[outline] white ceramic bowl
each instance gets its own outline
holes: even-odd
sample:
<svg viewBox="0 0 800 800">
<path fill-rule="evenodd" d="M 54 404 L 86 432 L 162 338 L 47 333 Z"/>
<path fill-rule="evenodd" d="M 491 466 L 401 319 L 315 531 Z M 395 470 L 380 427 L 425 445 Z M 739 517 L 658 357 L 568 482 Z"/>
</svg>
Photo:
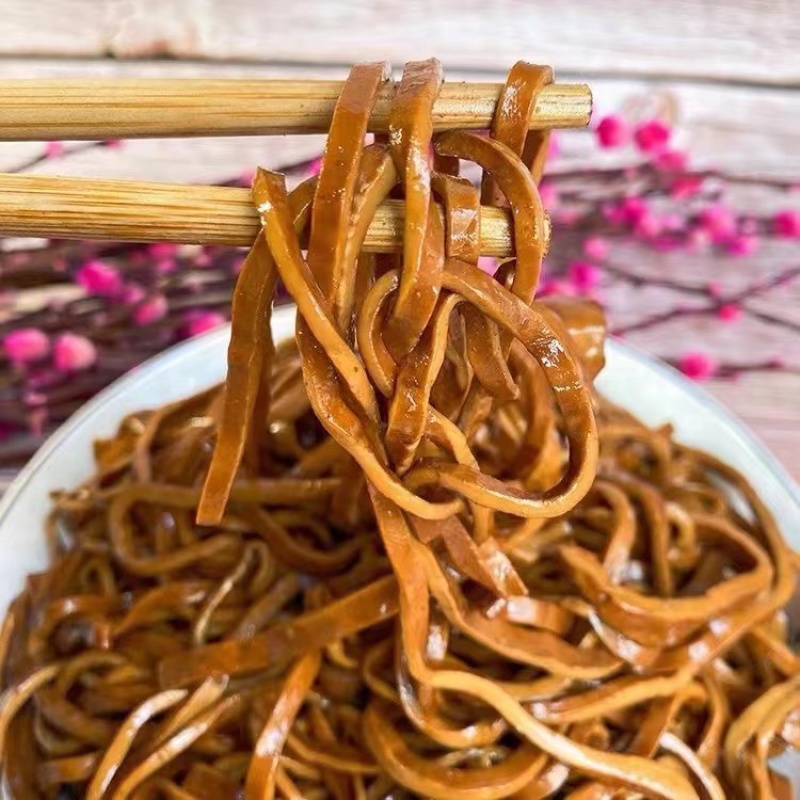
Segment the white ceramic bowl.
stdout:
<svg viewBox="0 0 800 800">
<path fill-rule="evenodd" d="M 49 494 L 54 490 L 76 486 L 93 473 L 92 443 L 95 438 L 112 435 L 123 417 L 134 411 L 167 403 L 203 389 L 223 379 L 229 329 L 225 327 L 175 347 L 136 368 L 95 397 L 49 438 L 8 489 L 0 502 L 0 615 L 4 614 L 9 603 L 21 588 L 26 574 L 43 569 L 47 563 L 43 524 L 50 505 Z M 711 453 L 737 468 L 746 476 L 774 514 L 787 541 L 800 550 L 800 490 L 774 457 L 728 410 L 674 370 L 620 342 L 610 341 L 607 348 L 607 365 L 598 381 L 598 389 L 609 399 L 633 413 L 649 425 L 673 422 L 678 440 Z M 273 333 L 277 341 L 294 334 L 294 307 L 277 310 L 273 317 Z"/>
</svg>

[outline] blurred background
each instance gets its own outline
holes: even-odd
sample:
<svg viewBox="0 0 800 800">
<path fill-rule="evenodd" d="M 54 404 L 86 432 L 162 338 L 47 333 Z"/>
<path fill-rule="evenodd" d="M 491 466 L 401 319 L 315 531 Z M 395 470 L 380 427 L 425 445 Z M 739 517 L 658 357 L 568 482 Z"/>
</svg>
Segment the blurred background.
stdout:
<svg viewBox="0 0 800 800">
<path fill-rule="evenodd" d="M 399 68 L 405 60 L 435 56 L 442 60 L 448 80 L 500 80 L 518 58 L 554 66 L 559 82 L 589 82 L 596 105 L 590 130 L 555 133 L 542 193 L 555 225 L 541 291 L 593 295 L 605 305 L 615 334 L 680 368 L 728 405 L 757 432 L 797 480 L 800 476 L 800 54 L 800 12 L 796 0 L 616 0 L 387 2 L 383 0 L 3 0 L 0 18 L 0 78 L 93 77 L 343 77 L 353 61 L 387 59 Z M 241 252 L 233 249 L 5 240 L 0 253 L 0 475 L 6 481 L 53 427 L 114 377 L 162 348 L 224 322 Z M 284 168 L 297 179 L 313 171 L 324 141 L 320 136 L 76 143 L 0 143 L 0 170 L 178 182 L 248 184 L 255 165 Z"/>
</svg>

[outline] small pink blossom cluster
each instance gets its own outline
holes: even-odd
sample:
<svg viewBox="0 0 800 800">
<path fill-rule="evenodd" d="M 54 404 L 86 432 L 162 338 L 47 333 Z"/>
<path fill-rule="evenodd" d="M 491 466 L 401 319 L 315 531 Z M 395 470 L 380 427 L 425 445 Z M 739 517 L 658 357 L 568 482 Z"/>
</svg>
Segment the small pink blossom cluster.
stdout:
<svg viewBox="0 0 800 800">
<path fill-rule="evenodd" d="M 714 245 L 733 256 L 750 256 L 757 252 L 761 242 L 757 232 L 746 224 L 732 207 L 720 201 L 704 207 L 693 216 L 687 217 L 674 211 L 658 211 L 655 203 L 642 196 L 634 194 L 604 205 L 602 214 L 610 224 L 627 230 L 637 239 L 647 243 L 659 252 L 684 247 L 693 251 Z"/>
<path fill-rule="evenodd" d="M 561 295 L 575 297 L 586 297 L 599 301 L 603 270 L 599 263 L 609 255 L 609 243 L 603 236 L 592 236 L 583 241 L 583 257 L 569 262 L 564 274 L 557 277 L 544 277 L 540 282 L 537 294 L 541 296 Z"/>
<path fill-rule="evenodd" d="M 719 200 L 710 204 L 693 215 L 687 216 L 672 212 L 658 211 L 658 201 L 639 194 L 630 194 L 617 201 L 605 203 L 602 210 L 607 221 L 630 231 L 634 236 L 651 244 L 658 250 L 667 250 L 685 244 L 690 250 L 713 245 L 734 256 L 751 256 L 759 249 L 760 239 L 756 228 L 732 207 Z M 678 201 L 698 196 L 704 185 L 703 175 L 690 172 L 688 153 L 671 147 L 672 133 L 669 125 L 661 119 L 648 119 L 633 127 L 620 115 L 611 114 L 602 118 L 595 127 L 596 140 L 602 149 L 616 149 L 632 144 L 654 170 L 665 175 L 668 191 L 667 196 Z M 800 238 L 800 210 L 780 210 L 772 219 L 771 230 L 779 238 Z"/>
<path fill-rule="evenodd" d="M 599 289 L 602 277 L 602 269 L 591 261 L 577 260 L 569 264 L 564 276 L 554 277 L 543 277 L 540 282 L 537 294 L 543 297 L 557 295 L 572 297 L 585 297 L 600 301 Z"/>
<path fill-rule="evenodd" d="M 184 332 L 187 337 L 192 337 L 200 335 L 215 329 L 225 324 L 227 318 L 219 312 L 208 310 L 192 310 L 185 313 L 182 317 L 182 327 Z"/>
<path fill-rule="evenodd" d="M 710 249 L 735 257 L 750 257 L 758 252 L 764 238 L 800 240 L 800 210 L 785 208 L 767 218 L 744 213 L 724 198 L 725 176 L 712 170 L 693 170 L 687 152 L 675 146 L 672 128 L 664 119 L 652 118 L 633 124 L 617 113 L 602 117 L 594 127 L 595 142 L 603 150 L 627 148 L 637 156 L 628 166 L 556 172 L 548 176 L 540 187 L 540 197 L 556 225 L 566 229 L 568 246 L 560 246 L 564 233 L 556 237 L 555 272 L 547 270 L 540 284 L 540 295 L 562 294 L 597 298 L 605 270 L 612 268 L 612 243 L 642 245 L 658 252 L 677 250 L 695 252 Z M 721 283 L 715 282 L 707 287 L 707 297 L 712 301 L 704 313 L 714 314 L 721 323 L 734 324 L 745 315 L 742 295 L 726 298 Z M 696 380 L 738 373 L 703 352 L 688 352 L 676 364 L 688 376 Z M 676 308 L 675 314 L 697 313 Z M 605 187 L 600 180 L 608 174 Z"/>
<path fill-rule="evenodd" d="M 126 280 L 118 267 L 101 258 L 89 258 L 78 266 L 72 276 L 74 281 L 87 295 L 103 302 L 105 309 L 123 308 L 130 323 L 140 327 L 151 326 L 167 318 L 170 311 L 170 304 L 166 295 L 158 286 L 164 279 L 178 270 L 178 246 L 170 243 L 158 243 L 146 246 L 143 253 L 133 253 L 130 262 L 146 265 L 152 277 L 144 286 L 139 280 Z M 85 371 L 96 365 L 99 354 L 95 343 L 85 335 L 70 330 L 51 333 L 39 327 L 23 326 L 9 332 L 1 339 L 0 349 L 9 363 L 23 373 L 49 366 L 64 375 Z M 179 338 L 195 336 L 218 327 L 226 322 L 226 318 L 217 311 L 193 308 L 182 313 L 176 332 Z M 201 269 L 212 263 L 209 252 L 201 251 L 196 255 Z M 58 258 L 59 264 L 54 264 L 54 269 L 63 272 L 68 270 L 68 263 Z M 57 157 L 58 149 L 50 146 L 47 157 Z"/>
<path fill-rule="evenodd" d="M 131 318 L 134 324 L 141 326 L 149 325 L 166 317 L 169 309 L 168 302 L 164 294 L 156 290 L 148 291 L 136 281 L 125 281 L 116 267 L 98 259 L 92 259 L 81 265 L 75 273 L 75 281 L 88 295 L 106 299 L 111 302 L 132 307 Z M 169 275 L 177 269 L 176 255 L 177 247 L 171 244 L 155 244 L 148 247 L 149 255 L 153 262 L 153 269 L 157 275 Z"/>
<path fill-rule="evenodd" d="M 93 342 L 85 336 L 69 332 L 61 333 L 53 339 L 39 328 L 20 328 L 8 334 L 3 341 L 3 350 L 8 360 L 18 368 L 24 368 L 43 363 L 49 358 L 56 369 L 61 372 L 72 373 L 87 370 L 97 362 L 97 350 Z"/>
<path fill-rule="evenodd" d="M 800 239 L 800 210 L 791 209 L 787 209 L 778 212 L 773 218 L 773 225 L 775 233 L 781 238 L 790 239 Z"/>
<path fill-rule="evenodd" d="M 710 355 L 706 353 L 697 351 L 692 351 L 683 355 L 678 363 L 679 369 L 688 377 L 698 381 L 703 381 L 714 377 L 718 369 L 718 365 L 715 359 Z"/>
<path fill-rule="evenodd" d="M 657 156 L 661 159 L 665 159 L 664 164 L 672 163 L 677 159 L 678 163 L 682 163 L 682 154 L 675 153 L 668 148 L 671 137 L 671 128 L 665 121 L 658 119 L 649 119 L 634 127 L 630 126 L 620 115 L 609 115 L 602 118 L 597 124 L 596 129 L 597 140 L 601 147 L 607 149 L 618 148 L 633 142 L 640 152 Z"/>
</svg>

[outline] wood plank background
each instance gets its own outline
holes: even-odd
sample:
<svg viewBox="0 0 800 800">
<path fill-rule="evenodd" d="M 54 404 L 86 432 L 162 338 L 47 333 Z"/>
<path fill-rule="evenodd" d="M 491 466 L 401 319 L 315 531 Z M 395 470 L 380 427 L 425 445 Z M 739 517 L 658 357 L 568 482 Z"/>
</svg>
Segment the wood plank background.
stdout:
<svg viewBox="0 0 800 800">
<path fill-rule="evenodd" d="M 390 0 L 291 0 L 42 0 L 6 3 L 3 10 L 1 52 L 11 55 L 52 55 L 78 57 L 137 57 L 170 56 L 181 58 L 290 63 L 350 64 L 354 57 L 403 60 L 435 54 L 452 67 L 493 70 L 526 55 L 569 72 L 659 78 L 667 77 L 791 86 L 800 80 L 797 46 L 800 24 L 795 0 L 672 0 L 658 3 L 647 0 L 549 0 L 493 0 L 407 0 L 401 3 Z"/>
<path fill-rule="evenodd" d="M 553 64 L 561 81 L 587 81 L 592 86 L 597 114 L 628 106 L 670 107 L 680 143 L 704 163 L 747 174 L 800 176 L 800 9 L 796 0 L 558 0 L 493 0 L 405 0 L 292 0 L 5 0 L 0 18 L 0 78 L 68 76 L 263 77 L 298 76 L 341 77 L 354 60 L 386 58 L 399 65 L 406 59 L 435 55 L 442 59 L 450 79 L 497 80 L 518 57 Z M 797 282 L 764 295 L 752 307 L 794 325 L 793 331 L 750 316 L 736 325 L 722 326 L 706 319 L 681 319 L 630 336 L 628 340 L 664 358 L 701 347 L 723 360 L 740 362 L 781 357 L 788 367 L 784 372 L 751 374 L 736 382 L 712 380 L 707 388 L 742 417 L 778 456 L 797 480 L 800 476 L 800 289 Z M 40 169 L 81 175 L 201 182 L 224 179 L 259 165 L 278 165 L 319 153 L 321 137 L 133 141 L 123 151 L 97 150 Z M 645 279 L 667 274 L 684 283 L 699 285 L 714 280 L 731 292 L 755 274 L 766 278 L 800 260 L 799 247 L 770 248 L 748 259 L 646 258 L 627 253 L 629 269 Z M 669 289 L 610 281 L 602 289 L 615 323 L 627 324 L 685 301 Z M 0 170 L 11 167 L 42 148 L 36 143 L 0 144 Z M 563 165 L 585 161 L 589 142 L 584 134 L 564 135 Z M 800 208 L 800 192 L 787 199 Z"/>
</svg>

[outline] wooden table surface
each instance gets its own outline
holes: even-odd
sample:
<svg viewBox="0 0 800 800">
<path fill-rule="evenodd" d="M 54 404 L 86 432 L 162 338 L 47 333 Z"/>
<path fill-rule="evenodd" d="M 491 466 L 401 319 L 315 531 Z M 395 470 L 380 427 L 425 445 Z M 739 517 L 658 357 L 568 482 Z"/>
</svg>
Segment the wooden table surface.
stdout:
<svg viewBox="0 0 800 800">
<path fill-rule="evenodd" d="M 607 0 L 583 1 L 443 0 L 434 3 L 349 0 L 295 0 L 291 3 L 251 0 L 9 0 L 0 16 L 0 78 L 72 76 L 260 77 L 297 76 L 340 77 L 354 60 L 390 59 L 397 65 L 410 58 L 439 56 L 450 79 L 497 80 L 518 57 L 554 65 L 561 81 L 588 81 L 594 90 L 596 114 L 619 109 L 625 102 L 673 102 L 679 141 L 701 160 L 742 174 L 797 176 L 800 186 L 800 53 L 800 16 L 796 0 Z M 627 340 L 667 359 L 699 346 L 720 359 L 737 362 L 780 358 L 786 367 L 780 371 L 747 374 L 735 382 L 712 379 L 706 387 L 752 427 L 799 481 L 800 469 L 800 280 L 761 295 L 741 322 L 723 327 L 706 318 L 677 318 L 631 334 Z M 132 141 L 123 151 L 98 150 L 41 169 L 90 176 L 202 182 L 224 179 L 257 165 L 278 165 L 321 152 L 321 136 L 273 138 Z M 620 280 L 602 287 L 614 323 L 627 325 L 685 302 L 679 291 L 653 282 L 666 276 L 683 286 L 704 285 L 713 279 L 732 291 L 754 275 L 767 278 L 800 261 L 800 248 L 794 245 L 736 260 L 711 258 L 631 259 L 628 268 L 646 280 L 639 287 Z M 38 144 L 0 144 L 0 170 L 14 165 L 41 148 Z M 582 159 L 585 148 L 565 137 L 565 162 Z M 794 192 L 788 201 L 800 208 L 800 192 Z"/>
</svg>

